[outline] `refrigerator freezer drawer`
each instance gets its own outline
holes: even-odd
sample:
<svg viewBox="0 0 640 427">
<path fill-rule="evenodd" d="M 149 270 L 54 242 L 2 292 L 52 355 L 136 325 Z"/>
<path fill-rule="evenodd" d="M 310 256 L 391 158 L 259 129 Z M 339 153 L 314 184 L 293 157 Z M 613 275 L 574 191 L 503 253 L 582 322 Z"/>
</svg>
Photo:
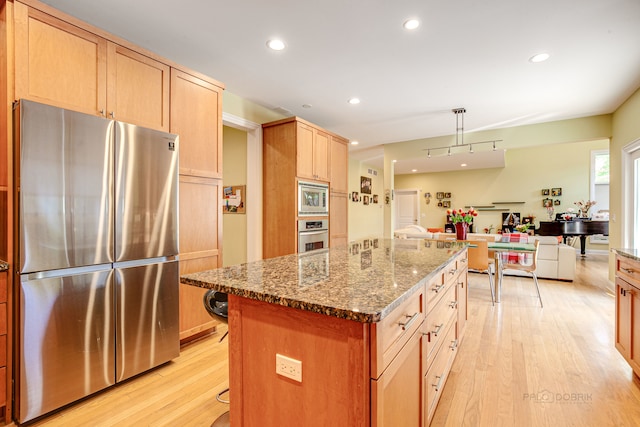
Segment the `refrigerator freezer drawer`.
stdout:
<svg viewBox="0 0 640 427">
<path fill-rule="evenodd" d="M 116 273 L 116 380 L 122 381 L 168 361 L 179 356 L 179 307 L 178 303 L 179 293 L 179 278 L 178 261 L 165 262 L 115 269 Z"/>
<path fill-rule="evenodd" d="M 18 420 L 22 423 L 105 388 L 115 383 L 114 354 L 115 341 L 113 327 L 113 270 L 50 278 L 20 281 L 21 302 L 19 326 L 19 383 L 20 405 L 18 409 Z"/>
</svg>

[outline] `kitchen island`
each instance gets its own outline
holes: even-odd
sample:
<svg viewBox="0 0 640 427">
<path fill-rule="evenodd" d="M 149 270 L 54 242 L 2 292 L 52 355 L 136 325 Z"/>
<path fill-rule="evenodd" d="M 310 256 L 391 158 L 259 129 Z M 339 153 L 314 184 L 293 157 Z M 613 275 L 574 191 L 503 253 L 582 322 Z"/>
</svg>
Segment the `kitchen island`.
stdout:
<svg viewBox="0 0 640 427">
<path fill-rule="evenodd" d="M 467 315 L 466 304 L 467 253 L 464 245 L 453 242 L 372 238 L 353 242 L 345 247 L 286 256 L 180 276 L 183 284 L 214 289 L 229 294 L 229 346 L 231 421 L 232 426 L 275 426 L 290 425 L 319 426 L 379 426 L 428 425 L 462 336 Z"/>
</svg>

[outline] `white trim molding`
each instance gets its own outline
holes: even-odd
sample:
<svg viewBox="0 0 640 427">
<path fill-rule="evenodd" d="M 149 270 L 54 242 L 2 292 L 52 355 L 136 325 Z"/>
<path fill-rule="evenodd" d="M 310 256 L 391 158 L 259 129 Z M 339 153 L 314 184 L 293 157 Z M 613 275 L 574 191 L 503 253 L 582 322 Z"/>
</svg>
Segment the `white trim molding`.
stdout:
<svg viewBox="0 0 640 427">
<path fill-rule="evenodd" d="M 262 161 L 263 157 L 262 142 L 262 126 L 259 124 L 231 114 L 223 112 L 222 116 L 223 120 L 223 125 L 247 132 L 247 192 L 246 197 L 248 206 L 246 211 L 247 229 L 247 240 L 246 244 L 247 252 L 247 262 L 262 260 L 262 216 L 263 206 L 262 181 L 263 172 Z"/>
</svg>

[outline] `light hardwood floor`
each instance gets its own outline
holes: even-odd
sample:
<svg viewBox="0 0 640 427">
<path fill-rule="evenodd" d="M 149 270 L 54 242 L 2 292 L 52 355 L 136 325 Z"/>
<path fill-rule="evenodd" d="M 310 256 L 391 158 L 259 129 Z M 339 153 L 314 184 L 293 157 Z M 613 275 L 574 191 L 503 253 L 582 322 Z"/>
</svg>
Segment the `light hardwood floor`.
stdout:
<svg viewBox="0 0 640 427">
<path fill-rule="evenodd" d="M 614 348 L 614 296 L 608 290 L 607 255 L 589 255 L 586 259 L 578 258 L 577 280 L 572 283 L 547 280 L 539 280 L 544 307 L 540 309 L 532 279 L 505 276 L 501 304 L 491 305 L 486 275 L 469 273 L 469 319 L 466 332 L 431 426 L 640 426 L 640 387 L 630 368 Z M 227 340 L 217 343 L 226 327 L 222 326 L 216 335 L 185 347 L 178 359 L 154 371 L 74 405 L 31 425 L 45 426 L 207 426 L 229 407 L 215 401 L 215 394 L 227 386 Z"/>
</svg>

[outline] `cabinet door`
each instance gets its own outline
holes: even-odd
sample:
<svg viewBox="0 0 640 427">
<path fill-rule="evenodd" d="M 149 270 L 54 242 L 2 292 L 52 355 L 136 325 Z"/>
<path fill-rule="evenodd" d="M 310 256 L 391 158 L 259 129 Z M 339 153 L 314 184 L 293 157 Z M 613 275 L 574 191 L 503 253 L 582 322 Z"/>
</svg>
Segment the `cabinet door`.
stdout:
<svg viewBox="0 0 640 427">
<path fill-rule="evenodd" d="M 300 178 L 315 179 L 313 167 L 314 139 L 314 129 L 302 123 L 297 123 L 296 148 L 297 148 L 296 155 L 297 176 Z"/>
<path fill-rule="evenodd" d="M 631 285 L 629 293 L 630 307 L 629 331 L 630 335 L 630 351 L 629 362 L 636 375 L 640 375 L 640 290 Z"/>
<path fill-rule="evenodd" d="M 313 159 L 313 167 L 315 179 L 328 182 L 330 180 L 329 171 L 329 158 L 330 136 L 326 133 L 322 132 L 318 130 L 314 130 Z"/>
<path fill-rule="evenodd" d="M 616 317 L 615 340 L 615 347 L 629 362 L 631 353 L 631 302 L 632 302 L 630 290 L 631 286 L 623 280 L 618 277 L 616 279 Z"/>
<path fill-rule="evenodd" d="M 221 180 L 198 178 L 180 175 L 180 195 L 179 220 L 180 270 L 182 274 L 216 268 L 221 266 L 221 220 L 220 210 Z M 216 324 L 204 309 L 203 298 L 204 291 L 185 285 L 181 285 L 179 295 L 180 341 L 185 341 L 211 329 Z"/>
<path fill-rule="evenodd" d="M 106 107 L 106 40 L 20 3 L 14 2 L 15 24 L 15 99 L 23 98 L 90 114 L 103 115 Z"/>
<path fill-rule="evenodd" d="M 109 42 L 107 53 L 107 117 L 113 118 L 130 123 L 160 130 L 169 131 L 169 98 L 170 68 L 166 65 L 116 44 Z"/>
<path fill-rule="evenodd" d="M 222 125 L 222 89 L 208 82 L 176 69 L 171 69 L 171 122 L 170 131 L 180 136 L 180 174 L 214 178 L 222 178 L 222 143 L 221 139 Z"/>
<path fill-rule="evenodd" d="M 456 338 L 460 341 L 463 337 L 467 319 L 468 317 L 467 309 L 468 289 L 467 285 L 468 279 L 467 269 L 461 272 L 456 281 L 457 291 L 457 305 L 458 309 L 457 326 L 457 331 Z M 466 257 L 464 260 L 466 264 Z"/>
<path fill-rule="evenodd" d="M 348 193 L 348 148 L 346 141 L 332 135 L 331 140 L 330 167 L 330 187 L 333 192 Z"/>
<path fill-rule="evenodd" d="M 414 426 L 420 426 L 422 417 L 421 410 L 422 393 L 421 348 L 422 334 L 417 330 L 379 378 L 372 380 L 371 393 L 372 410 L 371 419 L 371 425 L 375 427 Z"/>
<path fill-rule="evenodd" d="M 346 194 L 335 193 L 331 193 L 329 205 L 330 211 L 329 221 L 330 237 L 330 247 L 334 247 L 341 246 L 341 244 L 346 244 L 348 236 L 348 217 L 347 213 L 348 207 L 348 199 Z"/>
</svg>

